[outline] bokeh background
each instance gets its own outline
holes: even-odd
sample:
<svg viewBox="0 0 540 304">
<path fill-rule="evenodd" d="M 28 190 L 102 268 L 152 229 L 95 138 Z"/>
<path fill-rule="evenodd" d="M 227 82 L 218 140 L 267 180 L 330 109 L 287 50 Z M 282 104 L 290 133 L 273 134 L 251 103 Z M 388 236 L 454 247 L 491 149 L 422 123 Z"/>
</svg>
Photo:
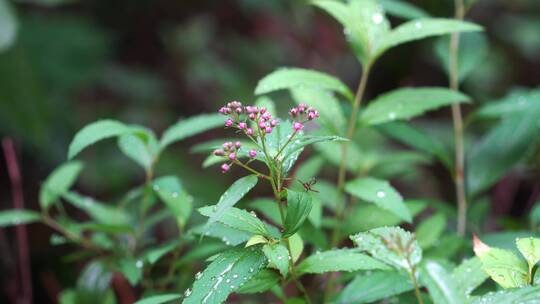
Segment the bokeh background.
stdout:
<svg viewBox="0 0 540 304">
<path fill-rule="evenodd" d="M 110 1 L 22 0 L 14 1 L 0 0 L 0 40 L 8 41 L 0 51 L 0 137 L 14 140 L 22 175 L 26 208 L 38 209 L 37 196 L 41 182 L 54 167 L 66 160 L 68 144 L 77 130 L 98 119 L 107 118 L 145 125 L 159 133 L 180 118 L 213 111 L 229 100 L 254 101 L 253 90 L 258 80 L 278 67 L 291 66 L 317 69 L 336 75 L 355 88 L 360 74 L 360 68 L 343 37 L 340 26 L 332 18 L 308 5 L 308 0 L 179 0 L 122 0 Z M 512 90 L 537 87 L 540 83 L 540 0 L 480 0 L 469 14 L 469 19 L 484 26 L 487 39 L 474 46 L 481 52 L 480 61 L 461 89 L 474 98 L 476 105 L 465 106 L 465 112 L 470 112 L 480 104 L 500 98 Z M 388 53 L 377 64 L 368 85 L 367 98 L 400 86 L 447 86 L 447 78 L 436 56 L 434 39 L 402 46 Z M 99 144 L 83 154 L 87 166 L 77 186 L 80 191 L 98 198 L 115 198 L 131 186 L 141 184 L 145 174 L 120 153 L 114 144 Z M 191 193 L 204 204 L 215 200 L 237 173 L 225 177 L 215 168 L 200 169 L 205 155 L 189 153 L 191 146 L 201 141 L 218 138 L 222 131 L 203 134 L 174 146 L 163 155 L 157 171 L 179 175 Z M 66 259 L 60 259 L 70 248 L 49 246 L 50 229 L 40 225 L 29 225 L 32 276 L 36 303 L 49 303 L 53 293 L 76 280 L 77 269 L 66 266 Z M 493 202 L 489 211 L 494 229 L 517 227 L 540 194 L 538 169 L 509 174 L 490 191 Z M 0 229 L 0 302 L 7 303 L 16 288 L 17 260 L 13 229 Z M 451 179 L 441 166 L 424 167 L 428 175 L 439 179 L 440 200 L 452 201 L 453 192 Z M 453 0 L 417 0 L 410 1 L 435 16 L 452 16 Z M 0 209 L 12 208 L 11 189 L 4 158 L 0 156 Z M 448 109 L 429 114 L 430 121 L 450 129 L 451 123 Z M 286 94 L 275 96 L 280 112 L 292 104 Z M 468 131 L 481 134 L 484 126 L 474 124 Z M 392 18 L 394 25 L 403 20 Z"/>
</svg>

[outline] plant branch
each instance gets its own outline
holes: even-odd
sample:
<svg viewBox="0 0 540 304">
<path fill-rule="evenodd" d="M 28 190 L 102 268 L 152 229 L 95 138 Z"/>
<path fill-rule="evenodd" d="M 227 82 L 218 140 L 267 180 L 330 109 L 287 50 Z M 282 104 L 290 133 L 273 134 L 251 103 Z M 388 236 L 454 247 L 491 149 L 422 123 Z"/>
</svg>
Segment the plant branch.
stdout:
<svg viewBox="0 0 540 304">
<path fill-rule="evenodd" d="M 419 304 L 424 304 L 422 299 L 420 290 L 419 285 L 416 278 L 416 269 L 415 267 L 411 267 L 411 272 L 409 272 L 410 277 L 415 289 L 415 295 Z"/>
</svg>

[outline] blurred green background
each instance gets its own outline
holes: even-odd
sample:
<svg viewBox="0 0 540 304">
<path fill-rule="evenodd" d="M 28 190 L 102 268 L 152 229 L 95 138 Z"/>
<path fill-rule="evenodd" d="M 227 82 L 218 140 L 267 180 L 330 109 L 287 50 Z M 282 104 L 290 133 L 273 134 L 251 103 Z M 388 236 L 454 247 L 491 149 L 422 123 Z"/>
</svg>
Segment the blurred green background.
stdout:
<svg viewBox="0 0 540 304">
<path fill-rule="evenodd" d="M 113 118 L 125 122 L 146 125 L 158 133 L 182 117 L 216 111 L 221 104 L 234 99 L 249 103 L 254 100 L 253 88 L 261 77 L 281 66 L 294 66 L 317 69 L 336 75 L 352 87 L 356 86 L 360 73 L 360 68 L 343 37 L 340 26 L 328 16 L 310 6 L 306 0 L 235 0 L 223 1 L 119 0 L 115 1 L 37 0 L 0 1 L 0 138 L 11 137 L 17 145 L 27 208 L 37 209 L 37 194 L 41 182 L 54 167 L 66 160 L 67 147 L 75 132 L 88 123 L 103 118 Z M 482 61 L 468 77 L 462 89 L 479 104 L 495 100 L 518 88 L 532 88 L 540 85 L 540 0 L 479 0 L 468 18 L 485 27 L 487 39 L 472 46 L 482 55 L 475 59 Z M 435 39 L 424 42 L 409 44 L 388 53 L 377 65 L 368 85 L 368 98 L 399 86 L 447 86 L 447 78 L 436 57 Z M 118 196 L 130 186 L 141 184 L 144 173 L 118 152 L 114 144 L 101 144 L 82 155 L 87 167 L 78 186 L 83 192 L 99 198 Z M 220 137 L 219 131 L 205 134 L 175 146 L 163 155 L 157 171 L 179 175 L 191 193 L 204 203 L 215 200 L 236 175 L 224 176 L 215 168 L 200 169 L 205 156 L 190 154 L 190 147 L 197 142 Z M 49 246 L 50 230 L 33 224 L 30 228 L 30 244 L 36 303 L 48 303 L 50 289 L 60 288 L 77 274 L 68 269 L 61 270 L 59 256 L 63 249 Z M 495 190 L 495 211 L 519 217 L 527 211 L 530 193 L 540 194 L 540 186 L 537 174 L 505 177 Z M 11 230 L 0 231 L 0 248 L 2 277 L 0 302 L 10 293 L 11 279 L 15 274 Z M 446 17 L 453 15 L 453 0 L 418 0 L 410 1 L 435 16 Z M 12 207 L 10 186 L 3 157 L 0 163 L 0 207 L 4 209 Z M 449 109 L 430 114 L 430 121 L 447 127 L 451 126 Z M 440 191 L 451 198 L 453 189 L 451 181 L 440 167 L 428 168 L 447 182 Z M 292 104 L 285 95 L 277 95 L 278 107 L 282 112 Z M 470 112 L 476 105 L 465 106 L 465 112 Z M 482 125 L 471 131 L 482 133 Z M 391 19 L 396 24 L 403 20 Z"/>
</svg>

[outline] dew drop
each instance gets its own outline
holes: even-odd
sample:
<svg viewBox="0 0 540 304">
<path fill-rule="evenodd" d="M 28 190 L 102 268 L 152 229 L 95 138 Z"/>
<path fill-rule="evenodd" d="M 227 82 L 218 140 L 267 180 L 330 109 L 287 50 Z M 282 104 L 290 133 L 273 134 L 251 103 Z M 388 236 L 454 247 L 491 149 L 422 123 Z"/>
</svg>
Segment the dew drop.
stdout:
<svg viewBox="0 0 540 304">
<path fill-rule="evenodd" d="M 145 265 L 144 264 L 142 260 L 138 260 L 137 259 L 136 264 L 135 266 L 140 269 L 141 268 Z"/>
<path fill-rule="evenodd" d="M 234 279 L 238 278 L 238 276 L 239 275 L 235 274 L 233 276 Z"/>
<path fill-rule="evenodd" d="M 195 276 L 195 279 L 198 280 L 202 277 L 202 273 L 201 272 L 197 272 Z"/>
<path fill-rule="evenodd" d="M 281 255 L 277 257 L 278 260 L 282 260 L 283 258 Z"/>
<path fill-rule="evenodd" d="M 232 280 L 228 279 L 227 278 L 226 283 L 230 283 L 231 281 Z"/>
<path fill-rule="evenodd" d="M 384 191 L 378 191 L 376 195 L 378 196 L 376 197 L 383 198 L 387 195 L 386 194 Z"/>
<path fill-rule="evenodd" d="M 186 298 L 190 296 L 192 292 L 193 291 L 189 288 L 185 290 L 184 295 Z"/>
<path fill-rule="evenodd" d="M 383 19 L 383 15 L 381 13 L 377 13 L 372 16 L 372 21 L 376 24 L 378 24 L 382 23 Z"/>
<path fill-rule="evenodd" d="M 392 112 L 388 113 L 388 115 L 389 119 L 393 120 L 396 119 L 396 114 L 395 112 Z"/>
<path fill-rule="evenodd" d="M 257 215 L 254 211 L 250 211 L 250 213 L 252 216 L 257 217 Z"/>
<path fill-rule="evenodd" d="M 177 192 L 173 192 L 171 196 L 174 198 L 177 198 L 178 197 L 178 193 Z"/>
<path fill-rule="evenodd" d="M 233 289 L 236 287 L 233 285 L 231 285 L 230 288 Z"/>
<path fill-rule="evenodd" d="M 415 24 L 415 26 L 417 29 L 421 29 L 423 26 L 421 22 L 419 21 L 418 20 Z"/>
<path fill-rule="evenodd" d="M 249 270 L 250 273 L 253 273 L 254 271 L 253 267 L 252 269 L 251 267 Z"/>
</svg>

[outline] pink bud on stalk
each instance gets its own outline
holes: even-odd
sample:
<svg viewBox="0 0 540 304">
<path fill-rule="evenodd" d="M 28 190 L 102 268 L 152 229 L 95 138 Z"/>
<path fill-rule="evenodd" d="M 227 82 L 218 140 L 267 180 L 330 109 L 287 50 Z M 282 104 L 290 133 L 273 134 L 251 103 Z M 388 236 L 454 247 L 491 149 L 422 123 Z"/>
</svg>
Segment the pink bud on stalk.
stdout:
<svg viewBox="0 0 540 304">
<path fill-rule="evenodd" d="M 247 128 L 246 133 L 246 134 L 251 136 L 252 134 L 253 136 L 253 129 L 251 128 Z"/>
<path fill-rule="evenodd" d="M 298 122 L 295 122 L 293 125 L 293 127 L 295 131 L 299 131 L 302 130 L 303 126 L 302 123 Z"/>
<path fill-rule="evenodd" d="M 228 157 L 229 157 L 229 159 L 234 161 L 236 158 L 236 154 L 234 153 L 230 153 Z"/>
<path fill-rule="evenodd" d="M 233 124 L 233 120 L 231 119 L 227 119 L 225 123 L 225 127 L 231 127 Z"/>
<path fill-rule="evenodd" d="M 249 151 L 249 155 L 251 158 L 255 158 L 257 155 L 257 151 L 254 149 L 253 149 Z"/>
<path fill-rule="evenodd" d="M 222 173 L 227 173 L 229 171 L 230 167 L 228 164 L 224 163 L 223 165 L 222 163 L 221 170 L 222 168 Z"/>
<path fill-rule="evenodd" d="M 238 141 L 236 143 L 235 141 L 235 146 L 238 150 L 241 146 L 241 142 L 239 141 Z"/>
<path fill-rule="evenodd" d="M 265 128 L 265 133 L 270 134 L 272 131 L 272 127 L 268 126 Z"/>
<path fill-rule="evenodd" d="M 259 128 L 264 129 L 266 126 L 266 122 L 262 120 L 258 123 Z"/>
<path fill-rule="evenodd" d="M 215 150 L 214 150 L 213 154 L 216 156 L 224 156 L 224 151 L 221 149 L 217 149 Z"/>
<path fill-rule="evenodd" d="M 247 126 L 248 125 L 244 122 L 240 122 L 238 125 L 238 128 L 241 129 L 245 129 Z"/>
<path fill-rule="evenodd" d="M 270 125 L 273 127 L 275 127 L 278 123 L 279 122 L 275 119 L 273 119 L 270 121 Z"/>
</svg>

